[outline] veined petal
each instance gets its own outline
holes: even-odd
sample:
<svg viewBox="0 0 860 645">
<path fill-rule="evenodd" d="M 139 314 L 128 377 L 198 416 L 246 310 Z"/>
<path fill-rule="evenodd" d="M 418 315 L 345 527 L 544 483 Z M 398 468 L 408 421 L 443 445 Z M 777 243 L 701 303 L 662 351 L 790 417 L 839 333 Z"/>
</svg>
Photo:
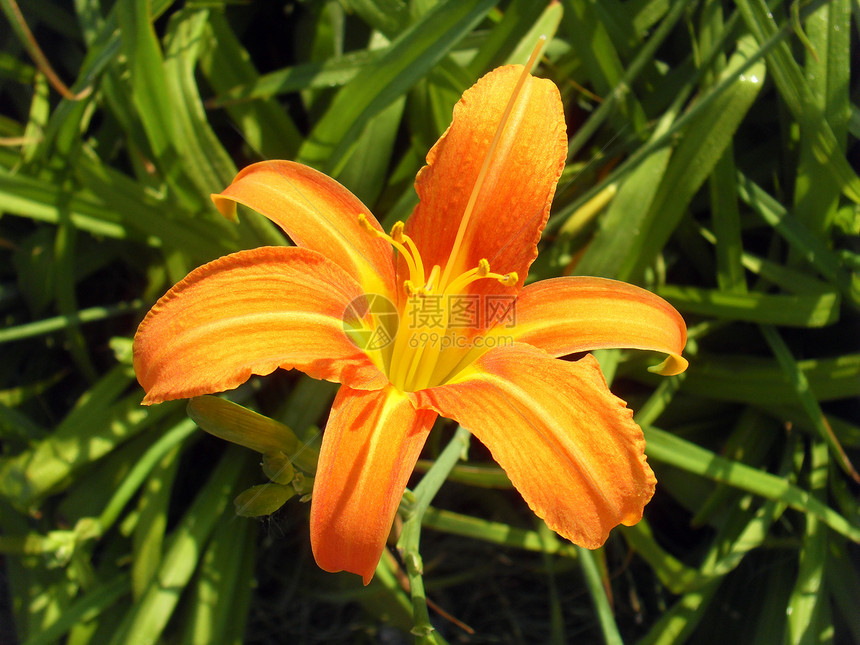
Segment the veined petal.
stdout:
<svg viewBox="0 0 860 645">
<path fill-rule="evenodd" d="M 134 341 L 134 366 L 139 382 L 147 393 L 143 403 L 147 404 L 229 390 L 245 382 L 252 374 L 266 375 L 278 368 L 296 368 L 316 378 L 349 383 L 356 387 L 379 389 L 388 382 L 368 356 L 349 339 L 343 328 L 343 317 L 349 303 L 363 294 L 360 285 L 329 259 L 311 250 L 288 247 L 264 247 L 225 256 L 193 271 L 158 301 L 139 326 Z"/>
<path fill-rule="evenodd" d="M 605 542 L 610 530 L 620 523 L 631 525 L 641 520 L 644 506 L 653 495 L 656 481 L 644 455 L 644 436 L 624 403 L 608 390 L 596 360 L 589 355 L 573 363 L 551 358 L 541 351 L 523 344 L 490 350 L 449 384 L 416 393 L 419 403 L 456 420 L 486 445 L 534 512 L 559 534 L 585 548 L 596 548 Z"/>
<path fill-rule="evenodd" d="M 401 497 L 436 416 L 431 410 L 416 410 L 409 396 L 391 387 L 375 392 L 353 390 L 344 385 L 336 396 L 323 438 L 314 486 L 311 510 L 311 543 L 316 562 L 324 570 L 334 572 L 345 570 L 360 575 L 365 585 L 369 583 L 385 546 Z"/>
<path fill-rule="evenodd" d="M 566 158 L 567 143 L 563 109 L 558 90 L 550 80 L 528 77 L 514 106 L 497 147 L 492 153 L 492 161 L 467 225 L 465 236 L 454 267 L 453 276 L 477 266 L 482 258 L 488 259 L 492 271 L 503 274 L 517 272 L 521 288 L 529 267 L 537 254 L 536 246 L 547 218 L 552 198 Z M 418 174 L 415 186 L 421 201 L 406 224 L 406 231 L 414 239 L 428 270 L 436 263 L 444 269 L 481 168 L 508 102 L 523 70 L 522 65 L 500 67 L 486 75 L 467 91 L 455 107 L 452 124 L 427 155 L 427 165 Z M 497 291 L 505 289 L 493 280 L 474 283 L 484 291 L 494 284 Z"/>
<path fill-rule="evenodd" d="M 511 329 L 496 328 L 493 333 L 535 346 L 554 356 L 607 348 L 628 348 L 654 351 L 668 354 L 669 358 L 660 366 L 660 373 L 670 375 L 684 372 L 688 363 L 681 355 L 686 342 L 686 326 L 680 314 L 665 300 L 646 290 L 618 281 L 600 278 L 571 276 L 545 280 L 526 286 L 520 293 L 514 305 L 515 326 Z"/>
<path fill-rule="evenodd" d="M 235 217 L 235 203 L 243 204 L 261 213 L 282 228 L 296 245 L 317 251 L 329 258 L 361 282 L 367 293 L 378 293 L 394 300 L 394 264 L 390 245 L 366 232 L 359 223 L 359 215 L 363 213 L 372 227 L 382 230 L 375 218 L 361 201 L 335 180 L 309 167 L 289 161 L 265 161 L 245 167 L 223 192 L 212 196 L 216 206 L 227 217 Z"/>
</svg>

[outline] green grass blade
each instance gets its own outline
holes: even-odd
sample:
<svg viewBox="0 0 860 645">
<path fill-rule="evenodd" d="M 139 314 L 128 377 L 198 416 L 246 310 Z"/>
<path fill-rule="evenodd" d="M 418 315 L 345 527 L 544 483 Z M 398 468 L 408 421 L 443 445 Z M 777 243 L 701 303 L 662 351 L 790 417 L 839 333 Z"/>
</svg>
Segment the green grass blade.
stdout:
<svg viewBox="0 0 860 645">
<path fill-rule="evenodd" d="M 206 545 L 218 521 L 228 510 L 231 497 L 241 471 L 246 461 L 241 450 L 237 448 L 230 448 L 226 452 L 200 492 L 170 537 L 161 566 L 154 579 L 139 602 L 131 606 L 120 628 L 114 634 L 111 645 L 120 645 L 135 639 L 145 642 L 154 642 L 159 638 L 176 608 L 182 594 L 199 564 Z"/>
<path fill-rule="evenodd" d="M 600 572 L 593 552 L 578 546 L 579 557 L 588 588 L 595 606 L 603 635 L 604 642 L 608 645 L 621 645 L 623 641 L 619 632 Z"/>
<path fill-rule="evenodd" d="M 664 177 L 644 222 L 644 234 L 637 237 L 633 252 L 622 266 L 619 275 L 622 279 L 638 275 L 666 243 L 696 192 L 712 171 L 730 144 L 738 127 L 758 95 L 764 83 L 765 67 L 761 62 L 748 66 L 756 53 L 752 38 L 741 38 L 737 44 L 737 50 L 722 74 L 723 78 L 736 77 L 736 81 L 707 109 L 687 125 L 678 146 L 672 155 Z"/>
<path fill-rule="evenodd" d="M 651 426 L 644 429 L 647 443 L 647 453 L 650 458 L 673 465 L 689 472 L 754 493 L 772 501 L 778 501 L 798 510 L 815 516 L 832 529 L 856 542 L 860 542 L 860 528 L 822 503 L 805 491 L 776 476 L 749 466 L 723 458 L 710 451 Z"/>
<path fill-rule="evenodd" d="M 536 531 L 517 528 L 504 523 L 490 521 L 445 510 L 429 507 L 425 513 L 422 522 L 424 527 L 491 543 L 514 547 L 529 551 L 556 554 L 571 558 L 577 558 L 578 554 L 575 546 L 560 539 L 550 539 L 543 537 Z"/>
<path fill-rule="evenodd" d="M 134 532 L 132 537 L 133 557 L 131 572 L 132 576 L 131 585 L 133 597 L 139 600 L 156 574 L 161 563 L 163 545 L 167 523 L 172 486 L 178 467 L 180 450 L 176 446 L 170 449 L 152 471 L 142 489 L 138 505 L 138 515 Z"/>
<path fill-rule="evenodd" d="M 399 36 L 375 66 L 362 72 L 340 91 L 324 115 L 316 125 L 300 151 L 299 158 L 302 162 L 324 168 L 328 173 L 337 175 L 342 168 L 359 134 L 372 116 L 379 113 L 395 99 L 411 87 L 445 55 L 487 12 L 495 4 L 493 0 L 472 0 L 460 1 L 448 0 L 441 3 Z"/>
<path fill-rule="evenodd" d="M 817 294 L 787 295 L 758 293 L 733 293 L 711 289 L 668 285 L 657 289 L 657 293 L 669 301 L 680 311 L 710 317 L 796 327 L 820 327 L 832 324 L 838 320 L 840 313 L 841 296 L 837 291 L 827 291 Z"/>
<path fill-rule="evenodd" d="M 236 36 L 222 13 L 214 11 L 210 13 L 205 36 L 206 42 L 200 53 L 200 70 L 217 94 L 224 97 L 236 94 L 247 96 L 248 100 L 236 102 L 226 106 L 226 110 L 239 129 L 252 152 L 264 159 L 288 159 L 293 157 L 301 144 L 301 134 L 284 109 L 271 99 L 278 91 L 256 97 L 252 91 L 246 92 L 240 88 L 258 86 L 262 79 L 249 59 L 249 55 Z M 303 89 L 310 84 L 304 79 L 293 90 Z M 218 99 L 207 102 L 210 107 L 218 106 Z M 250 100 L 256 98 L 263 100 Z"/>
<path fill-rule="evenodd" d="M 226 513 L 219 519 L 194 579 L 185 632 L 180 642 L 190 645 L 231 645 L 242 640 L 245 612 L 241 610 L 248 605 L 252 584 L 252 570 L 248 565 L 252 563 L 256 548 L 256 525 L 250 521 L 235 518 Z"/>
<path fill-rule="evenodd" d="M 768 68 L 782 97 L 793 116 L 808 133 L 814 156 L 832 175 L 843 194 L 856 203 L 860 203 L 860 179 L 840 151 L 840 146 L 833 131 L 826 121 L 813 92 L 806 80 L 787 43 L 782 42 L 768 54 Z M 737 4 L 745 24 L 761 45 L 779 31 L 772 14 L 763 0 L 737 0 Z"/>
<path fill-rule="evenodd" d="M 96 587 L 89 591 L 62 613 L 57 620 L 38 633 L 32 635 L 24 641 L 24 645 L 48 645 L 56 642 L 76 624 L 91 621 L 112 607 L 124 596 L 128 593 L 129 577 L 126 572 L 118 575 L 111 580 Z"/>
<path fill-rule="evenodd" d="M 796 390 L 783 375 L 781 368 L 775 361 L 758 357 L 737 355 L 719 357 L 704 356 L 697 359 L 693 368 L 686 373 L 683 385 L 685 392 L 707 397 L 715 397 L 725 401 L 742 402 L 760 406 L 793 404 L 797 402 Z M 811 359 L 798 362 L 798 367 L 808 381 L 813 394 L 819 402 L 860 396 L 860 355 L 846 354 L 840 357 L 831 359 Z"/>
<path fill-rule="evenodd" d="M 822 588 L 824 580 L 824 572 L 828 541 L 827 530 L 816 516 L 809 514 L 805 516 L 805 531 L 801 548 L 798 575 L 786 609 L 787 623 L 787 643 L 794 645 L 810 645 L 822 641 L 824 602 L 828 594 Z M 816 442 L 812 449 L 810 480 L 811 494 L 822 501 L 826 497 L 828 462 L 828 445 L 823 442 Z"/>
</svg>

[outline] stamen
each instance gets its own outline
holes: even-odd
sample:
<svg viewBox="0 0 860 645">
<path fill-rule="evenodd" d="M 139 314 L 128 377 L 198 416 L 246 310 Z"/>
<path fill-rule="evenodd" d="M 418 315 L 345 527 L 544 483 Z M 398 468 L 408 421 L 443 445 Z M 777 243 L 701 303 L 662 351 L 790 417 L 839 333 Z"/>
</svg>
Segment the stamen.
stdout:
<svg viewBox="0 0 860 645">
<path fill-rule="evenodd" d="M 385 237 L 385 234 L 372 226 L 364 213 L 358 213 L 358 220 L 361 227 L 367 232 L 372 235 L 376 237 Z"/>
<path fill-rule="evenodd" d="M 463 273 L 446 286 L 443 294 L 448 295 L 460 293 L 470 284 L 481 279 L 488 278 L 497 280 L 504 286 L 514 286 L 518 281 L 518 275 L 515 271 L 507 274 L 501 274 L 495 273 L 490 270 L 490 265 L 488 259 L 480 259 L 478 266 Z"/>
<path fill-rule="evenodd" d="M 393 226 L 391 230 L 391 238 L 395 241 L 399 243 L 403 243 L 405 236 L 403 232 L 404 230 L 404 223 L 401 221 L 397 221 Z"/>
<path fill-rule="evenodd" d="M 432 292 L 437 281 L 440 273 L 440 265 L 434 265 L 432 269 L 429 277 L 426 282 L 425 287 L 428 292 Z"/>
<path fill-rule="evenodd" d="M 517 272 L 511 272 L 498 279 L 501 284 L 505 286 L 513 286 L 517 284 L 518 280 L 518 276 Z"/>
<path fill-rule="evenodd" d="M 359 223 L 364 230 L 374 236 L 386 240 L 398 251 L 407 263 L 409 274 L 409 279 L 419 284 L 424 284 L 424 269 L 418 250 L 411 238 L 403 233 L 404 226 L 403 222 L 397 221 L 392 228 L 391 235 L 386 234 L 372 226 L 364 214 L 360 213 L 358 217 Z"/>
</svg>

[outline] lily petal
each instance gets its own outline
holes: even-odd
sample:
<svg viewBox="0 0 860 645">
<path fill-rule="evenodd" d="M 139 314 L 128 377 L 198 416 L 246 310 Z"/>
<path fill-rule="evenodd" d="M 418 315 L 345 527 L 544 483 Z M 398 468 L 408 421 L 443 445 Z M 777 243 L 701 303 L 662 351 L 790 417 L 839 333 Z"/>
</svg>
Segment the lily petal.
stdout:
<svg viewBox="0 0 860 645">
<path fill-rule="evenodd" d="M 264 247 L 225 256 L 193 271 L 158 301 L 139 326 L 134 341 L 134 369 L 146 393 L 145 404 L 229 390 L 245 382 L 252 374 L 266 375 L 278 368 L 297 368 L 316 378 L 349 383 L 356 387 L 379 389 L 388 382 L 373 362 L 344 332 L 343 317 L 349 303 L 363 294 L 360 285 L 332 261 L 313 251 L 291 247 Z"/>
<path fill-rule="evenodd" d="M 644 436 L 624 403 L 608 390 L 596 360 L 590 354 L 576 362 L 561 361 L 524 344 L 490 350 L 449 384 L 416 393 L 419 404 L 458 421 L 486 445 L 534 512 L 560 535 L 586 548 L 596 548 L 604 543 L 611 529 L 620 523 L 632 525 L 641 519 L 644 506 L 653 495 L 656 481 L 644 455 Z"/>
<path fill-rule="evenodd" d="M 526 286 L 516 300 L 511 318 L 515 318 L 515 326 L 511 329 L 494 329 L 492 334 L 506 336 L 542 349 L 554 357 L 585 351 L 608 348 L 628 348 L 654 351 L 668 354 L 669 358 L 660 367 L 660 374 L 669 375 L 684 372 L 688 363 L 681 355 L 686 343 L 686 326 L 680 314 L 665 300 L 646 290 L 618 281 L 600 278 L 571 276 L 545 280 Z"/>
<path fill-rule="evenodd" d="M 360 575 L 365 585 L 370 582 L 385 546 L 401 497 L 436 416 L 432 411 L 415 409 L 410 397 L 391 387 L 375 392 L 353 390 L 344 385 L 336 396 L 324 435 L 314 485 L 310 520 L 312 548 L 316 562 L 324 570 L 334 572 L 345 570 Z"/>
<path fill-rule="evenodd" d="M 359 215 L 364 214 L 369 224 L 378 230 L 382 230 L 375 218 L 361 201 L 335 180 L 309 167 L 289 161 L 265 161 L 248 166 L 238 173 L 233 181 L 222 193 L 212 195 L 212 199 L 222 214 L 229 218 L 235 217 L 236 203 L 240 203 L 261 213 L 282 228 L 296 245 L 320 252 L 359 280 L 367 293 L 378 293 L 394 300 L 394 265 L 391 247 L 387 243 L 364 230 L 359 222 Z"/>
<path fill-rule="evenodd" d="M 515 104 L 497 147 L 492 153 L 492 161 L 467 225 L 464 239 L 453 269 L 453 276 L 477 266 L 482 257 L 487 259 L 494 273 L 518 273 L 520 288 L 537 253 L 536 247 L 547 218 L 552 198 L 566 158 L 567 143 L 563 109 L 558 90 L 550 80 L 528 77 Z M 452 124 L 427 155 L 427 165 L 419 172 L 415 185 L 421 201 L 406 224 L 406 232 L 415 240 L 428 271 L 436 263 L 444 270 L 472 192 L 504 111 L 523 70 L 522 65 L 500 67 L 486 75 L 464 94 L 455 108 Z M 485 288 L 495 285 L 497 291 L 503 288 L 494 281 L 475 282 Z"/>
</svg>

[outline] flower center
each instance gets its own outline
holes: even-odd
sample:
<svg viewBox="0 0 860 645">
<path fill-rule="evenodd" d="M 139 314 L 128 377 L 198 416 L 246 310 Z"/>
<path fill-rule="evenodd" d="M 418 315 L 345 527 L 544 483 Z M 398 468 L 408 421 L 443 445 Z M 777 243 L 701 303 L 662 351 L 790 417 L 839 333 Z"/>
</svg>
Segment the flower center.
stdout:
<svg viewBox="0 0 860 645">
<path fill-rule="evenodd" d="M 505 274 L 493 272 L 487 259 L 481 259 L 477 266 L 445 281 L 440 265 L 434 265 L 428 274 L 416 244 L 404 231 L 403 222 L 396 222 L 389 235 L 371 226 L 365 215 L 359 214 L 359 223 L 366 232 L 389 242 L 403 258 L 408 270 L 408 277 L 401 282 L 406 295 L 405 306 L 400 307 L 401 319 L 393 345 L 385 364 L 390 382 L 401 391 L 414 391 L 440 384 L 447 374 L 438 369 L 441 355 L 458 356 L 468 353 L 467 330 L 461 328 L 451 329 L 451 312 L 463 304 L 458 300 L 463 298 L 467 287 L 477 281 L 485 279 L 494 280 L 505 286 L 517 285 L 518 277 L 516 271 Z M 451 361 L 446 359 L 441 365 L 450 365 Z"/>
</svg>

